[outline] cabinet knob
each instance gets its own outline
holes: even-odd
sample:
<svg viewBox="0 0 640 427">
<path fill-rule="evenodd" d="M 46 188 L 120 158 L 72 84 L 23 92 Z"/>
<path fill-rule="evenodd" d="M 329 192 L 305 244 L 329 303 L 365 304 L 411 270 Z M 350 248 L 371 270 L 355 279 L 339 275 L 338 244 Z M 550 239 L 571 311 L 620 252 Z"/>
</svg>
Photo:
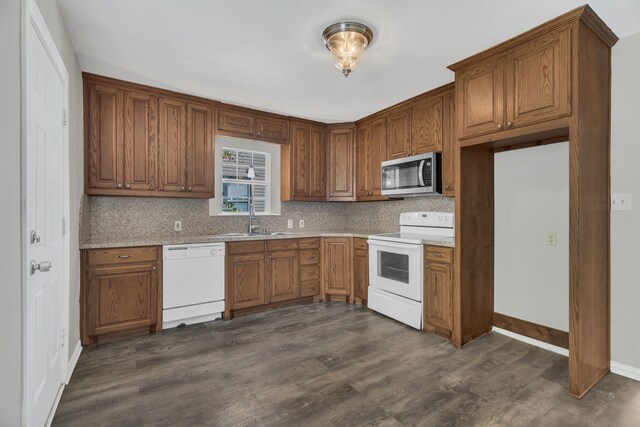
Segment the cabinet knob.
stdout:
<svg viewBox="0 0 640 427">
<path fill-rule="evenodd" d="M 330 193 L 330 196 L 333 196 L 333 193 Z"/>
<path fill-rule="evenodd" d="M 507 122 L 507 126 L 508 128 L 512 126 L 513 125 L 512 122 Z"/>
<path fill-rule="evenodd" d="M 188 191 L 192 191 L 192 187 L 188 187 Z"/>
<path fill-rule="evenodd" d="M 117 188 L 122 188 L 122 184 L 117 184 Z"/>
<path fill-rule="evenodd" d="M 497 127 L 498 129 L 502 129 L 503 127 L 503 125 L 502 124 L 498 124 Z"/>
<path fill-rule="evenodd" d="M 157 268 L 158 267 L 154 266 L 153 265 L 152 270 L 156 270 Z"/>
<path fill-rule="evenodd" d="M 126 187 L 128 189 L 130 189 L 131 185 L 130 187 L 130 184 L 126 184 L 125 188 Z"/>
<path fill-rule="evenodd" d="M 181 191 L 185 191 L 185 187 L 181 187 Z"/>
</svg>

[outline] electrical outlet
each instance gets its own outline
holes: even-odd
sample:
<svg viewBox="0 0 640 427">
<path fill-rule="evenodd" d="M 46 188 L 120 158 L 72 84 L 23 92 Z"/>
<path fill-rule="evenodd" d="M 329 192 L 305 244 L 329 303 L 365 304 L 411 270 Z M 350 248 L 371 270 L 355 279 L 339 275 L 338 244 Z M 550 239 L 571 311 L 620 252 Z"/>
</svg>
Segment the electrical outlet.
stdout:
<svg viewBox="0 0 640 427">
<path fill-rule="evenodd" d="M 303 220 L 299 220 L 299 228 L 304 228 L 305 226 L 305 221 Z"/>
<path fill-rule="evenodd" d="M 548 232 L 547 235 L 547 246 L 556 246 L 557 244 L 557 236 L 556 232 Z"/>
<path fill-rule="evenodd" d="M 611 211 L 632 211 L 632 193 L 613 193 L 611 196 Z"/>
<path fill-rule="evenodd" d="M 295 227 L 294 226 L 293 219 L 288 219 L 287 222 L 287 228 L 291 229 Z"/>
<path fill-rule="evenodd" d="M 182 231 L 182 222 L 180 221 L 175 221 L 174 224 L 174 230 L 177 231 Z"/>
</svg>

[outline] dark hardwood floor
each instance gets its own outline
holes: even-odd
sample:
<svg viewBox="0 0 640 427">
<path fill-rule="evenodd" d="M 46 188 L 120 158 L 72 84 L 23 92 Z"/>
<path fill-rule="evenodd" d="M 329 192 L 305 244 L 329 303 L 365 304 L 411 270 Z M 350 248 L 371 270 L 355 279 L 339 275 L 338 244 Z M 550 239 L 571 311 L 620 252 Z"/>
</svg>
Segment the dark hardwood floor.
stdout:
<svg viewBox="0 0 640 427">
<path fill-rule="evenodd" d="M 461 350 L 454 349 L 448 341 L 436 336 L 419 332 L 364 308 L 343 303 L 318 303 L 281 309 L 260 314 L 165 331 L 161 334 L 122 339 L 84 349 L 70 383 L 64 391 L 53 426 L 149 425 L 194 426 L 200 425 L 279 426 L 347 426 L 351 425 L 406 426 L 420 425 L 429 426 L 636 426 L 640 425 L 640 383 L 611 373 L 580 402 L 567 395 L 568 359 L 495 333 L 476 341 Z"/>
</svg>

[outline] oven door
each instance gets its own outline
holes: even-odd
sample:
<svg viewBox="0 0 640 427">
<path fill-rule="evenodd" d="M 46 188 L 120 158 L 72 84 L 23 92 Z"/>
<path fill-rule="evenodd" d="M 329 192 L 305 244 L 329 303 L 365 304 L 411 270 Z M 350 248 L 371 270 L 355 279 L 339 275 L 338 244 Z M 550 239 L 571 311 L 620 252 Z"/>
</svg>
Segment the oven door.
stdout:
<svg viewBox="0 0 640 427">
<path fill-rule="evenodd" d="M 422 303 L 423 285 L 423 245 L 393 242 L 369 239 L 369 276 L 370 286 L 417 301 Z"/>
</svg>

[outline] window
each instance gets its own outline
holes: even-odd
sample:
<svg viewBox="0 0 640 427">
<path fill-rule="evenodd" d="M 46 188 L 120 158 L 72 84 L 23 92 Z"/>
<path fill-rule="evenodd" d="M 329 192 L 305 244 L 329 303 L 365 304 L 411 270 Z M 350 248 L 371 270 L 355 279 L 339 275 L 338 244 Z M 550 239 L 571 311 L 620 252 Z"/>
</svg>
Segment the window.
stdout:
<svg viewBox="0 0 640 427">
<path fill-rule="evenodd" d="M 249 211 L 249 201 L 252 194 L 253 196 L 255 213 L 264 213 L 269 212 L 270 190 L 270 166 L 269 153 L 258 151 L 252 151 L 223 146 L 220 152 L 222 173 L 222 186 L 221 211 L 227 213 L 245 213 Z M 253 165 L 255 172 L 255 178 L 251 179 L 247 176 L 248 168 Z"/>
</svg>

